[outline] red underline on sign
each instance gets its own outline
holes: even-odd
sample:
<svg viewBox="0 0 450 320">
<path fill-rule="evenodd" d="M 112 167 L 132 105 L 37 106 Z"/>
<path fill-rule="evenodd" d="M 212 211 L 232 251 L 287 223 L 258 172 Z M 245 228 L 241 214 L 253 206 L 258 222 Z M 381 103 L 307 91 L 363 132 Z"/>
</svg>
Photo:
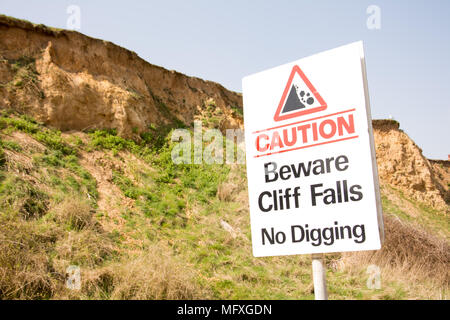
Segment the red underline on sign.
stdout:
<svg viewBox="0 0 450 320">
<path fill-rule="evenodd" d="M 307 122 L 324 118 L 334 116 L 340 114 L 351 112 L 357 110 L 354 108 L 352 109 L 351 109 L 335 113 L 318 117 L 300 121 L 292 123 L 269 128 L 260 130 L 253 132 L 253 134 L 259 133 L 267 131 L 284 127 L 294 125 L 301 123 Z"/>
<path fill-rule="evenodd" d="M 316 146 L 323 145 L 331 143 L 343 141 L 357 138 L 360 136 L 351 136 L 353 137 L 348 137 L 335 140 L 329 141 L 324 142 L 310 145 L 294 148 L 289 149 L 285 150 L 278 151 L 265 154 L 259 155 L 254 156 L 254 158 L 258 158 L 259 157 L 282 153 L 296 150 L 303 149 Z"/>
</svg>

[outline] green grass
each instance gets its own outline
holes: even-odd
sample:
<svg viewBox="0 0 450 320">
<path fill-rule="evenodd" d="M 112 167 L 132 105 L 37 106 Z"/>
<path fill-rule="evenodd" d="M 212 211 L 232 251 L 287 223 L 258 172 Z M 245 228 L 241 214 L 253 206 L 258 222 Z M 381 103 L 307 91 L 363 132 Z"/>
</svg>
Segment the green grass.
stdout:
<svg viewBox="0 0 450 320">
<path fill-rule="evenodd" d="M 66 179 L 66 183 L 61 183 L 62 189 L 61 191 L 66 192 L 71 189 L 82 194 L 86 192 L 95 200 L 98 196 L 95 179 L 79 164 L 76 147 L 73 147 L 62 138 L 60 131 L 47 128 L 30 117 L 25 115 L 19 115 L 3 112 L 0 119 L 3 134 L 8 134 L 15 130 L 26 133 L 43 144 L 48 148 L 42 153 L 31 154 L 35 168 L 63 168 L 68 170 L 71 174 Z M 2 139 L 0 143 L 1 147 L 19 152 L 22 151 L 22 147 L 16 142 Z M 55 172 L 50 178 L 51 182 L 56 183 L 59 179 L 58 175 L 62 173 L 58 171 L 47 170 L 47 172 Z"/>
<path fill-rule="evenodd" d="M 66 192 L 68 191 L 67 186 L 79 193 L 83 194 L 87 193 L 94 200 L 98 198 L 98 194 L 95 179 L 91 176 L 89 172 L 80 165 L 76 156 L 72 155 L 64 155 L 61 151 L 57 150 L 55 151 L 51 151 L 47 153 L 35 155 L 32 160 L 37 167 L 52 168 L 62 168 L 67 169 L 70 173 L 63 182 L 59 176 L 60 172 L 56 170 L 47 170 L 47 172 L 52 173 L 50 177 L 50 182 L 61 187 L 61 191 Z"/>
<path fill-rule="evenodd" d="M 390 201 L 387 196 L 383 195 L 381 196 L 383 211 L 385 212 L 393 214 L 398 217 L 406 221 L 412 221 L 413 219 L 411 216 L 406 213 L 401 209 Z"/>
<path fill-rule="evenodd" d="M 61 131 L 49 129 L 38 123 L 33 119 L 28 116 L 24 115 L 16 116 L 11 116 L 3 114 L 0 118 L 0 123 L 4 126 L 8 127 L 7 131 L 16 130 L 29 134 L 38 141 L 42 143 L 52 150 L 59 151 L 66 155 L 76 154 L 76 150 L 63 140 L 61 136 Z"/>
<path fill-rule="evenodd" d="M 20 178 L 15 175 L 3 172 L 0 172 L 0 207 L 2 212 L 16 212 L 21 215 L 25 219 L 38 218 L 44 214 L 48 208 L 49 201 L 49 196 L 40 190 L 28 181 Z"/>
<path fill-rule="evenodd" d="M 168 144 L 159 149 L 154 154 L 151 151 L 143 152 L 137 146 L 133 144 L 128 151 L 145 154 L 145 159 L 156 169 L 157 173 L 152 176 L 150 184 L 149 180 L 149 176 L 143 172 L 138 172 L 140 181 L 147 181 L 146 185 L 139 185 L 126 176 L 122 173 L 117 171 L 113 171 L 113 181 L 122 191 L 126 197 L 136 200 L 136 203 L 147 217 L 167 217 L 175 219 L 180 217 L 181 224 L 184 219 L 184 210 L 188 202 L 206 203 L 216 195 L 218 186 L 226 177 L 228 173 L 228 167 L 220 165 L 177 165 L 173 164 L 171 157 L 172 145 Z"/>
<path fill-rule="evenodd" d="M 389 186 L 389 191 L 394 193 L 403 201 L 411 205 L 419 214 L 415 215 L 408 214 L 407 209 L 402 208 L 390 201 L 386 195 L 382 195 L 382 205 L 385 212 L 393 214 L 405 221 L 417 223 L 429 230 L 429 231 L 441 233 L 448 238 L 450 237 L 450 219 L 446 213 L 435 209 L 424 203 L 416 201 L 405 196 L 401 191 Z"/>
<path fill-rule="evenodd" d="M 13 151 L 20 152 L 22 149 L 22 147 L 17 143 L 13 141 L 8 141 L 0 140 L 0 146 L 6 149 L 8 149 Z"/>
</svg>

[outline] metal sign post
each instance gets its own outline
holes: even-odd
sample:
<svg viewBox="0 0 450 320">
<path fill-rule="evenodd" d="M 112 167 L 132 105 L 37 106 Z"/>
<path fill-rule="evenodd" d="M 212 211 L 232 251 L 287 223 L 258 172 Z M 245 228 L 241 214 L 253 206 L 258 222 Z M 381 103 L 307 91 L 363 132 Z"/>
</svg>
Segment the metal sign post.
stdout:
<svg viewBox="0 0 450 320">
<path fill-rule="evenodd" d="M 323 259 L 324 255 L 322 254 L 312 254 L 312 262 L 313 278 L 314 288 L 315 300 L 328 300 L 328 295 L 326 283 L 326 270 Z"/>
</svg>

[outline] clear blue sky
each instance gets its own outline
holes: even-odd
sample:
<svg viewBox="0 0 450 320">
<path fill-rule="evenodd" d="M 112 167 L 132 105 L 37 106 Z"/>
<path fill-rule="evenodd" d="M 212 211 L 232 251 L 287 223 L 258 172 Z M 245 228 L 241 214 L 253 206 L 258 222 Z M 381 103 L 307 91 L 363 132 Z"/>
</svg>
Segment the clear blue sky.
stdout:
<svg viewBox="0 0 450 320">
<path fill-rule="evenodd" d="M 253 1 L 216 0 L 152 1 L 131 0 L 123 1 L 94 1 L 90 0 L 50 1 L 0 0 L 0 13 L 56 27 L 65 28 L 69 15 L 65 11 L 71 3 L 81 8 L 81 32 L 90 36 L 111 41 L 135 52 L 149 62 L 190 75 L 221 83 L 229 89 L 241 92 L 241 77 L 325 50 L 359 40 L 364 40 L 373 118 L 386 118 L 392 115 L 423 150 L 426 157 L 445 159 L 450 152 L 450 0 L 408 1 L 399 0 L 383 1 L 379 0 Z M 369 5 L 377 5 L 381 10 L 381 30 L 369 30 L 366 25 L 368 15 L 365 11 Z"/>
</svg>

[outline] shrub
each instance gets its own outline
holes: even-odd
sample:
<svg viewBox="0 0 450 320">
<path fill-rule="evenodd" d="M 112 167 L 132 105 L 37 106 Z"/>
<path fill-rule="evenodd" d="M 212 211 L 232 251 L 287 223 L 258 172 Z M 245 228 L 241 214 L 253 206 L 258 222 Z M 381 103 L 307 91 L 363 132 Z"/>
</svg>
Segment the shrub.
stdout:
<svg viewBox="0 0 450 320">
<path fill-rule="evenodd" d="M 120 151 L 127 149 L 133 152 L 138 152 L 140 148 L 137 144 L 135 144 L 132 140 L 128 140 L 121 137 L 117 136 L 117 132 L 114 128 L 110 130 L 97 130 L 90 134 L 91 140 L 91 145 L 96 148 L 102 148 L 112 150 L 115 155 Z"/>
<path fill-rule="evenodd" d="M 6 149 L 12 150 L 13 151 L 20 152 L 22 149 L 20 145 L 13 141 L 1 141 L 0 139 L 0 146 Z"/>
<path fill-rule="evenodd" d="M 0 208 L 2 208 L 4 212 L 19 212 L 24 219 L 39 218 L 48 210 L 49 198 L 47 194 L 39 190 L 29 182 L 9 174 L 0 176 Z"/>
<path fill-rule="evenodd" d="M 69 230 L 81 230 L 90 227 L 94 225 L 92 218 L 94 212 L 91 208 L 90 204 L 85 200 L 81 199 L 74 195 L 71 195 L 62 202 L 55 206 L 52 211 L 54 214 L 55 220 L 61 225 L 67 225 L 69 228 Z"/>
<path fill-rule="evenodd" d="M 13 117 L 3 116 L 2 120 L 8 126 L 29 134 L 34 138 L 48 147 L 53 150 L 60 151 L 65 155 L 76 154 L 76 150 L 62 140 L 61 132 L 57 130 L 52 130 L 44 127 L 38 124 L 35 120 L 30 117 L 26 115 L 23 115 L 19 117 Z"/>
</svg>

